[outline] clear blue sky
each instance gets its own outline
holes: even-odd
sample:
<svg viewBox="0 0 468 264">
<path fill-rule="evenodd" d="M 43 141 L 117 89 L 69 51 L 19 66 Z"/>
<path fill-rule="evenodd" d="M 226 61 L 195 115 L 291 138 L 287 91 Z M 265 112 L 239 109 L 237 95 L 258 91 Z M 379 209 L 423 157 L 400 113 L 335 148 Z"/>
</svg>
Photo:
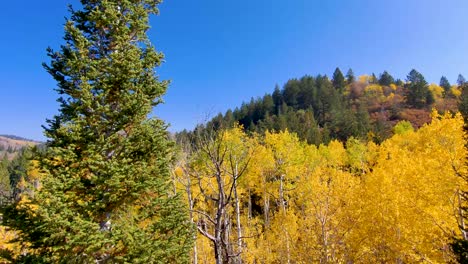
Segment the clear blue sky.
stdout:
<svg viewBox="0 0 468 264">
<path fill-rule="evenodd" d="M 150 36 L 157 48 L 166 54 L 166 62 L 158 71 L 162 79 L 171 79 L 172 83 L 165 98 L 166 103 L 157 107 L 154 113 L 171 124 L 171 131 L 193 128 L 196 123 L 204 121 L 206 117 L 240 105 L 242 101 L 271 92 L 276 84 L 282 85 L 288 79 L 304 75 L 331 74 L 338 65 L 344 73 L 351 67 L 357 75 L 387 70 L 396 77 L 403 79 L 413 67 L 422 72 L 429 82 L 438 82 L 442 74 L 454 83 L 459 72 L 468 77 L 468 1 L 464 0 L 329 0 L 325 1 L 311 0 L 240 0 L 236 1 L 218 0 L 167 0 L 160 7 L 161 15 L 152 18 Z M 41 67 L 41 62 L 47 62 L 45 47 L 58 48 L 62 41 L 64 17 L 68 15 L 65 0 L 32 1 L 6 1 L 2 3 L 0 55 L 0 134 L 11 134 L 44 141 L 41 125 L 57 112 L 56 94 L 53 90 L 55 82 Z M 70 0 L 74 6 L 79 7 L 77 0 Z"/>
</svg>

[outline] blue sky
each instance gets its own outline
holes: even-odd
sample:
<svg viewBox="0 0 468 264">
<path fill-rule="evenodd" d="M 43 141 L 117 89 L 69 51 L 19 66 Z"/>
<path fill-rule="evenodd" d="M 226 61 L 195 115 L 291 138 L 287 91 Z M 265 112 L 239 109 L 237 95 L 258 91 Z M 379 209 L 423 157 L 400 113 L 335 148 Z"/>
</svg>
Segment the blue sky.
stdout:
<svg viewBox="0 0 468 264">
<path fill-rule="evenodd" d="M 173 80 L 163 104 L 155 108 L 154 114 L 171 124 L 170 131 L 193 128 L 196 123 L 205 121 L 207 117 L 237 106 L 243 102 L 272 91 L 276 84 L 282 85 L 288 79 L 304 75 L 331 74 L 338 65 L 344 73 L 351 67 L 357 75 L 387 70 L 396 77 L 403 79 L 413 67 L 422 72 L 429 82 L 438 82 L 442 74 L 454 83 L 459 72 L 468 77 L 468 0 L 389 0 L 385 1 L 365 0 L 291 0 L 287 1 L 271 0 L 240 0 L 236 1 L 216 0 L 167 0 L 160 6 L 161 14 L 151 20 L 150 38 L 158 49 L 166 55 L 166 63 L 157 70 L 161 78 Z M 56 94 L 53 90 L 55 84 L 51 77 L 42 69 L 41 63 L 48 61 L 45 50 L 48 46 L 57 49 L 62 42 L 64 17 L 68 15 L 66 1 L 61 0 L 27 1 L 6 1 L 2 4 L 0 58 L 0 134 L 13 134 L 33 139 L 44 140 L 41 125 L 57 112 Z M 68 2 L 78 7 L 78 0 Z"/>
</svg>

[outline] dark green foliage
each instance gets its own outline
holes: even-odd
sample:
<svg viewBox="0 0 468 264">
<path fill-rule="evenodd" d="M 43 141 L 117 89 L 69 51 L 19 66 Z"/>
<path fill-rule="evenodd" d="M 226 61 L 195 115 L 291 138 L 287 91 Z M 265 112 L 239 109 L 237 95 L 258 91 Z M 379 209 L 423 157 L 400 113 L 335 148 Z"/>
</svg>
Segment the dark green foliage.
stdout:
<svg viewBox="0 0 468 264">
<path fill-rule="evenodd" d="M 16 200 L 19 199 L 19 195 L 24 191 L 23 187 L 17 185 L 22 181 L 29 181 L 28 176 L 28 168 L 30 164 L 30 161 L 32 157 L 32 149 L 24 148 L 18 154 L 8 165 L 9 180 L 11 193 L 12 198 Z M 39 150 L 34 149 L 35 152 Z"/>
<path fill-rule="evenodd" d="M 434 99 L 432 93 L 429 91 L 427 83 L 423 75 L 414 69 L 410 71 L 407 77 L 408 84 L 406 85 L 407 91 L 406 99 L 408 104 L 416 108 L 422 108 L 433 103 Z"/>
<path fill-rule="evenodd" d="M 315 77 L 305 76 L 299 79 L 292 79 L 287 82 L 281 91 L 277 85 L 272 95 L 267 94 L 261 98 L 253 99 L 248 103 L 244 103 L 233 111 L 229 110 L 224 116 L 217 115 L 205 125 L 198 125 L 193 134 L 186 131 L 176 134 L 178 142 L 185 142 L 192 140 L 193 136 L 222 128 L 230 128 L 236 121 L 248 131 L 261 133 L 267 130 L 278 131 L 287 130 L 297 133 L 300 138 L 314 144 L 326 143 L 332 138 L 344 139 L 350 136 L 364 138 L 370 127 L 369 114 L 365 111 L 356 111 L 351 109 L 340 92 L 334 89 L 332 82 L 325 76 L 319 75 Z"/>
<path fill-rule="evenodd" d="M 292 106 L 295 110 L 299 108 L 298 102 L 299 104 L 299 100 L 300 85 L 299 80 L 295 79 L 290 79 L 285 85 L 283 89 L 283 100 L 288 106 Z"/>
<path fill-rule="evenodd" d="M 459 239 L 455 239 L 453 243 L 451 245 L 453 252 L 455 255 L 457 259 L 458 263 L 463 264 L 468 264 L 468 242 L 467 240 Z"/>
<path fill-rule="evenodd" d="M 378 80 L 375 74 L 376 73 L 372 73 L 372 75 L 370 77 L 370 82 L 369 80 L 370 84 L 377 84 L 378 82 Z"/>
<path fill-rule="evenodd" d="M 340 69 L 337 67 L 334 72 L 333 75 L 332 84 L 333 82 L 333 87 L 336 89 L 341 90 L 345 87 L 346 83 L 345 78 L 342 73 Z"/>
<path fill-rule="evenodd" d="M 9 162 L 6 156 L 6 154 L 1 161 L 0 159 L 0 207 L 4 207 L 7 204 L 11 197 L 10 177 L 8 168 Z"/>
<path fill-rule="evenodd" d="M 356 113 L 355 113 L 357 125 L 357 130 L 354 136 L 358 138 L 362 138 L 363 139 L 367 137 L 367 133 L 373 129 L 372 127 L 368 110 L 364 105 L 359 105 Z"/>
<path fill-rule="evenodd" d="M 219 114 L 205 124 L 198 125 L 193 132 L 184 131 L 175 135 L 178 142 L 193 142 L 196 136 L 213 130 L 232 127 L 235 123 L 239 123 L 249 132 L 262 133 L 267 130 L 274 131 L 281 131 L 286 129 L 297 134 L 301 139 L 313 144 L 325 143 L 333 139 L 338 139 L 344 142 L 351 136 L 361 140 L 372 140 L 380 142 L 392 135 L 392 126 L 402 118 L 401 112 L 415 106 L 404 103 L 403 98 L 408 95 L 408 91 L 402 87 L 403 83 L 399 78 L 395 82 L 392 76 L 385 70 L 380 79 L 382 84 L 398 84 L 395 90 L 383 85 L 383 95 L 388 96 L 393 92 L 396 100 L 392 101 L 380 102 L 381 97 L 366 98 L 365 94 L 366 84 L 359 82 L 352 82 L 342 90 L 335 88 L 327 76 L 319 75 L 314 77 L 307 75 L 299 79 L 290 79 L 281 90 L 277 84 L 271 96 L 267 94 L 260 98 L 252 99 L 234 110 L 228 110 L 225 115 Z M 414 71 L 408 78 L 416 82 L 408 84 L 422 84 L 426 92 L 420 100 L 423 107 L 427 107 L 433 103 L 433 97 L 429 91 L 422 75 Z M 354 74 L 349 70 L 347 76 L 354 80 Z M 340 76 L 338 67 L 335 75 Z"/>
<path fill-rule="evenodd" d="M 444 90 L 444 96 L 448 95 L 449 94 L 451 89 L 451 85 L 448 80 L 445 76 L 442 76 L 440 80 L 439 86 L 440 85 Z"/>
<path fill-rule="evenodd" d="M 460 87 L 462 92 L 461 94 L 459 103 L 458 108 L 463 117 L 464 117 L 465 125 L 466 127 L 468 124 L 468 86 L 466 83 Z"/>
<path fill-rule="evenodd" d="M 466 81 L 463 75 L 459 74 L 457 80 L 458 87 L 459 86 L 463 86 L 466 82 Z"/>
<path fill-rule="evenodd" d="M 404 84 L 404 82 L 400 79 L 396 79 L 395 84 L 398 86 L 403 86 Z"/>
<path fill-rule="evenodd" d="M 188 253 L 192 244 L 192 227 L 189 223 L 187 211 L 178 195 L 172 192 L 169 172 L 173 143 L 168 139 L 167 126 L 160 120 L 147 118 L 153 107 L 159 103 L 167 87 L 167 82 L 158 81 L 153 69 L 162 62 L 164 56 L 153 48 L 146 34 L 149 16 L 158 13 L 157 5 L 160 1 L 148 0 L 81 0 L 83 8 L 79 10 L 71 9 L 72 14 L 65 27 L 65 43 L 58 52 L 47 50 L 52 62 L 44 66 L 57 82 L 60 106 L 60 114 L 49 120 L 44 132 L 49 139 L 45 154 L 36 154 L 33 158 L 39 161 L 38 169 L 41 173 L 41 188 L 28 187 L 35 191 L 23 193 L 30 199 L 21 207 L 13 205 L 5 210 L 4 224 L 20 231 L 19 241 L 30 245 L 33 250 L 24 257 L 33 262 L 62 263 L 185 263 L 189 261 Z"/>
<path fill-rule="evenodd" d="M 346 75 L 347 83 L 350 84 L 354 82 L 355 80 L 355 76 L 353 70 L 350 68 L 347 73 Z"/>
<path fill-rule="evenodd" d="M 356 117 L 350 109 L 342 107 L 344 108 L 339 108 L 335 109 L 331 112 L 332 118 L 331 126 L 332 130 L 331 133 L 331 137 L 339 140 L 344 141 L 351 135 L 356 135 L 358 131 L 357 130 L 357 122 Z"/>
<path fill-rule="evenodd" d="M 378 81 L 379 84 L 384 86 L 388 86 L 396 81 L 394 79 L 387 71 L 384 71 L 380 76 L 379 80 Z"/>
<path fill-rule="evenodd" d="M 272 95 L 272 97 L 274 104 L 275 110 L 275 114 L 277 114 L 279 113 L 279 109 L 278 107 L 282 105 L 283 101 L 283 99 L 281 91 L 279 86 L 277 85 L 276 84 L 274 91 Z"/>
</svg>

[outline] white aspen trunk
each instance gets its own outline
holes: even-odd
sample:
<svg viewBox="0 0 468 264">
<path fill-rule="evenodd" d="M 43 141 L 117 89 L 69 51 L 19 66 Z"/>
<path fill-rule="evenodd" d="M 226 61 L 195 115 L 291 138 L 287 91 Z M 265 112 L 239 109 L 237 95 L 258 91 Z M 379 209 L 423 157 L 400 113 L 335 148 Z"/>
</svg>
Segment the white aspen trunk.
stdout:
<svg viewBox="0 0 468 264">
<path fill-rule="evenodd" d="M 466 227 L 465 225 L 463 212 L 462 208 L 461 195 L 459 188 L 457 191 L 458 204 L 459 220 L 459 222 L 461 231 L 463 239 L 466 240 L 468 240 L 468 235 L 466 231 Z"/>
<path fill-rule="evenodd" d="M 280 178 L 280 187 L 279 192 L 280 206 L 284 215 L 285 217 L 286 215 L 286 207 L 284 195 L 284 185 L 283 183 L 284 179 L 284 175 L 281 175 Z M 284 228 L 283 227 L 283 231 L 285 235 L 286 241 L 286 253 L 287 263 L 290 264 L 291 262 L 291 254 L 289 234 L 287 230 Z"/>
<path fill-rule="evenodd" d="M 186 176 L 188 176 L 187 180 L 186 191 L 188 199 L 189 205 L 189 214 L 190 220 L 192 224 L 195 224 L 193 214 L 194 206 L 194 202 L 192 197 L 191 186 L 191 180 L 189 175 Z M 198 253 L 196 240 L 197 236 L 197 234 L 195 233 L 193 238 L 194 238 L 193 255 L 193 264 L 198 264 Z"/>
<path fill-rule="evenodd" d="M 216 174 L 216 178 L 218 186 L 219 193 L 218 198 L 217 212 L 215 222 L 215 242 L 214 240 L 215 248 L 215 252 L 216 264 L 224 264 L 227 260 L 224 255 L 225 251 L 223 245 L 223 237 L 226 226 L 223 227 L 224 223 L 225 212 L 225 197 L 224 184 L 222 180 L 221 173 L 219 170 Z"/>
<path fill-rule="evenodd" d="M 266 193 L 265 195 L 264 202 L 264 216 L 265 226 L 268 227 L 269 225 L 269 197 Z"/>
<path fill-rule="evenodd" d="M 242 231 L 240 215 L 240 211 L 239 200 L 237 190 L 237 183 L 238 182 L 234 181 L 234 187 L 233 191 L 234 191 L 235 204 L 237 227 L 237 238 L 238 236 L 237 242 L 238 252 L 239 254 L 237 263 L 241 264 L 242 262 L 242 257 L 241 259 L 240 254 L 242 251 L 243 246 L 242 235 Z"/>
<path fill-rule="evenodd" d="M 266 177 L 264 175 L 263 179 L 264 187 L 263 191 L 264 201 L 264 217 L 265 227 L 269 227 L 269 203 L 270 203 L 269 199 L 269 195 L 267 191 Z"/>
<path fill-rule="evenodd" d="M 280 187 L 279 192 L 280 206 L 284 214 L 285 213 L 286 213 L 285 203 L 284 194 L 284 188 L 283 183 L 284 179 L 284 175 L 281 175 L 280 178 Z"/>
</svg>

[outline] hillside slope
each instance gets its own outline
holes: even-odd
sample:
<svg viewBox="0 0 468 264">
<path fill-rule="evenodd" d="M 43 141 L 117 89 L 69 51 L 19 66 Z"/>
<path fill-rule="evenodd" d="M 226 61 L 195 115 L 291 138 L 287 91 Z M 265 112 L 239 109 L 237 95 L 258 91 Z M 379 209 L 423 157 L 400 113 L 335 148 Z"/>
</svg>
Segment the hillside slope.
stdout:
<svg viewBox="0 0 468 264">
<path fill-rule="evenodd" d="M 40 144 L 40 142 L 38 142 L 17 137 L 2 135 L 0 137 L 0 158 L 2 158 L 6 155 L 9 160 L 13 159 L 19 151 L 26 147 L 30 146 L 34 146 Z"/>
<path fill-rule="evenodd" d="M 248 131 L 262 134 L 265 131 L 282 131 L 286 130 L 296 133 L 300 139 L 316 145 L 335 139 L 345 142 L 350 137 L 358 138 L 367 141 L 381 142 L 393 134 L 392 128 L 399 122 L 403 120 L 409 121 L 416 130 L 431 121 L 431 110 L 435 109 L 442 113 L 446 111 L 457 112 L 464 84 L 452 85 L 442 76 L 440 84 L 431 84 L 427 83 L 421 73 L 413 69 L 408 75 L 405 81 L 395 79 L 386 71 L 378 78 L 373 74 L 354 77 L 352 71 L 348 71 L 346 78 L 337 67 L 332 79 L 325 75 L 311 76 L 307 75 L 297 79 L 291 79 L 284 84 L 283 88 L 278 87 L 271 93 L 244 103 L 239 107 L 219 114 L 206 124 L 200 124 L 191 132 L 183 131 L 176 136 L 180 142 L 197 134 L 230 127 L 234 124 L 239 124 Z"/>
</svg>

